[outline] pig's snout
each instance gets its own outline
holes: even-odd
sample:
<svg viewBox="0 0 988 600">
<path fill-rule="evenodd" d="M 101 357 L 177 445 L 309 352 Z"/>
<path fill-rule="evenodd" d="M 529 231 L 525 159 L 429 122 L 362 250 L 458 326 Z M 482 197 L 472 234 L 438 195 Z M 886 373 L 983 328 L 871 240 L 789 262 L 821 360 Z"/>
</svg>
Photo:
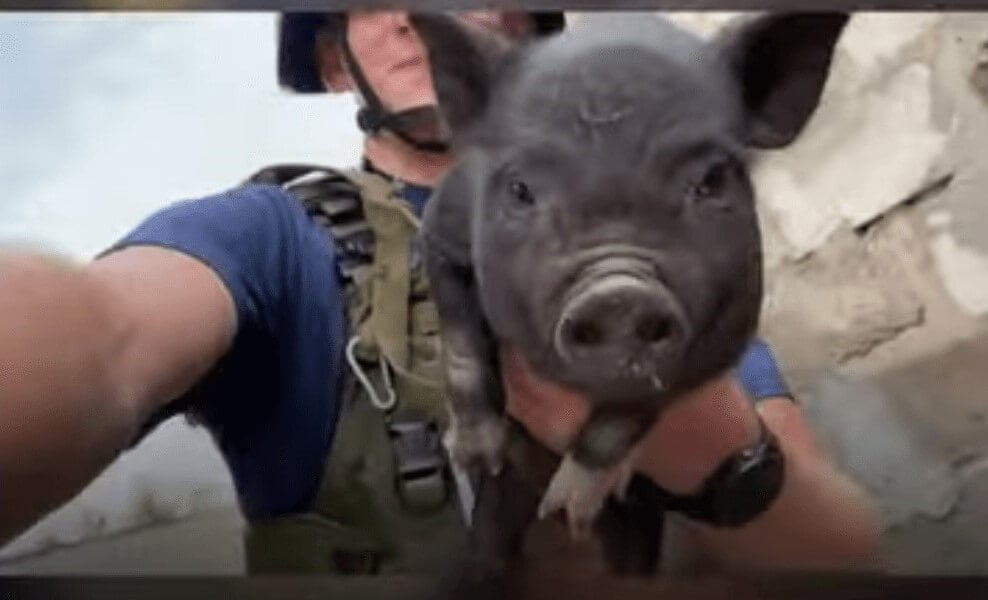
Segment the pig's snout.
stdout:
<svg viewBox="0 0 988 600">
<path fill-rule="evenodd" d="M 572 297 L 565 303 L 556 327 L 555 342 L 558 353 L 570 364 L 577 367 L 584 365 L 595 372 L 610 371 L 617 377 L 646 378 L 661 374 L 662 367 L 681 351 L 687 335 L 687 321 L 679 304 L 666 287 L 653 278 L 643 278 L 636 275 L 620 273 L 597 278 Z"/>
</svg>

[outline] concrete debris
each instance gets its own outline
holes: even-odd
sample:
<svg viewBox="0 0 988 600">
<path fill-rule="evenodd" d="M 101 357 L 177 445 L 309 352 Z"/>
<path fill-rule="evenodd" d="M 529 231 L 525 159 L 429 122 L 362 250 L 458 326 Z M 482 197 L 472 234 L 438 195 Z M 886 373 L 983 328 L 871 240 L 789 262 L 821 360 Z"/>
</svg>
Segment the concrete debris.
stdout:
<svg viewBox="0 0 988 600">
<path fill-rule="evenodd" d="M 948 518 L 960 498 L 960 487 L 954 476 L 950 460 L 936 449 L 925 444 L 915 426 L 878 385 L 827 372 L 817 379 L 804 397 L 807 414 L 814 427 L 827 442 L 838 460 L 874 497 L 880 505 L 886 527 L 901 526 L 918 516 L 936 520 Z"/>
<path fill-rule="evenodd" d="M 970 83 L 976 94 L 988 105 L 988 41 L 981 46 L 981 51 L 974 67 L 971 72 Z"/>
</svg>

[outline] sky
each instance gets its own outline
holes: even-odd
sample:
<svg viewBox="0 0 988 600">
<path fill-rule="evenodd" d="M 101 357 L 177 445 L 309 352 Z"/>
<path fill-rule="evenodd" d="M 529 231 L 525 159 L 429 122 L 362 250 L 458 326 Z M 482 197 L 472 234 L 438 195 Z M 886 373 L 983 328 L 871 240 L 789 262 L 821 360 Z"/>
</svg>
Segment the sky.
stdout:
<svg viewBox="0 0 988 600">
<path fill-rule="evenodd" d="M 353 121 L 355 106 L 350 96 L 297 96 L 281 91 L 275 83 L 275 20 L 272 14 L 24 14 L 0 13 L 0 183 L 0 247 L 20 243 L 84 260 L 101 251 L 158 208 L 176 201 L 212 194 L 234 186 L 259 168 L 282 160 L 346 166 L 357 164 L 361 136 Z M 174 518 L 234 502 L 229 475 L 206 433 L 174 418 L 122 457 L 73 500 L 0 551 L 0 560 L 138 526 L 151 519 Z"/>
<path fill-rule="evenodd" d="M 174 201 L 211 194 L 232 187 L 259 167 L 281 161 L 308 161 L 340 166 L 356 164 L 361 136 L 353 121 L 355 107 L 350 96 L 299 96 L 279 90 L 275 78 L 275 15 L 268 13 L 236 14 L 0 13 L 0 179 L 6 188 L 0 195 L 0 243 L 23 242 L 79 257 L 94 255 L 156 209 Z"/>
</svg>

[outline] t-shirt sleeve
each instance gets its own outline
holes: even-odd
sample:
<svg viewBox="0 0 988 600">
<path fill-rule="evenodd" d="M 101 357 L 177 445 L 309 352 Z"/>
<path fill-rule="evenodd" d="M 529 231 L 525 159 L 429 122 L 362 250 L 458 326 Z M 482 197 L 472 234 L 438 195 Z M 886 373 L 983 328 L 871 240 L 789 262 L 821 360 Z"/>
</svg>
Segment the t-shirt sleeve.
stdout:
<svg viewBox="0 0 988 600">
<path fill-rule="evenodd" d="M 242 509 L 250 516 L 271 516 L 305 509 L 314 494 L 333 438 L 341 390 L 346 329 L 343 285 L 330 235 L 307 215 L 298 200 L 277 186 L 249 185 L 197 200 L 179 202 L 152 215 L 106 252 L 138 245 L 165 246 L 195 258 L 214 270 L 231 294 L 236 309 L 237 329 L 231 349 L 206 376 L 186 393 L 163 406 L 145 424 L 133 445 L 165 419 L 184 412 L 208 427 L 230 467 Z"/>
<path fill-rule="evenodd" d="M 777 362 L 774 354 L 768 343 L 756 336 L 751 342 L 738 364 L 736 372 L 739 382 L 752 400 L 756 403 L 771 397 L 784 397 L 796 401 Z"/>
<path fill-rule="evenodd" d="M 343 341 L 341 295 L 332 241 L 305 213 L 298 201 L 278 186 L 248 185 L 199 199 L 180 201 L 156 212 L 102 254 L 134 246 L 155 246 L 173 249 L 201 261 L 216 273 L 234 300 L 237 328 L 233 349 L 209 378 L 159 410 L 144 426 L 135 443 L 160 422 L 186 410 L 216 414 L 236 408 L 244 419 L 257 401 L 230 398 L 246 389 L 278 395 L 275 383 L 260 379 L 266 374 L 278 372 L 282 361 L 296 361 L 289 368 L 301 369 L 305 361 L 323 359 L 321 366 L 329 374 Z M 317 348 L 326 349 L 327 356 L 299 357 L 311 345 L 305 335 L 319 342 Z M 239 379 L 235 382 L 222 382 L 222 373 Z M 251 375 L 259 380 L 250 383 Z"/>
<path fill-rule="evenodd" d="M 279 187 L 257 185 L 234 189 L 205 198 L 178 202 L 152 215 L 103 254 L 138 245 L 163 247 L 176 250 L 201 261 L 216 273 L 232 296 L 235 306 L 238 330 L 242 327 L 272 330 L 276 326 L 275 313 L 285 294 L 285 274 L 293 271 L 299 266 L 292 264 L 298 256 L 297 247 L 304 242 L 302 233 L 307 227 L 306 216 L 297 203 Z"/>
</svg>

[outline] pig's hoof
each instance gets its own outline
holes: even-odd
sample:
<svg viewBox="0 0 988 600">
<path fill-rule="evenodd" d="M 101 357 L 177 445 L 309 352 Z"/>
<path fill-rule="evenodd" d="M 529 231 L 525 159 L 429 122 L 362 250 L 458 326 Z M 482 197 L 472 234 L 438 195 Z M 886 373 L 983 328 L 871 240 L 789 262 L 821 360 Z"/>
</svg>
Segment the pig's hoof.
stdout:
<svg viewBox="0 0 988 600">
<path fill-rule="evenodd" d="M 589 533 L 593 523 L 612 487 L 610 480 L 610 471 L 605 469 L 591 469 L 577 463 L 568 453 L 552 479 L 538 509 L 538 515 L 540 519 L 560 509 L 565 509 L 570 532 L 574 539 L 584 539 Z"/>
<path fill-rule="evenodd" d="M 495 475 L 499 474 L 503 466 L 503 450 L 506 439 L 507 424 L 504 419 L 497 416 L 492 415 L 480 419 L 470 424 L 457 423 L 450 427 L 444 438 L 444 443 L 453 461 L 460 465 L 469 466 L 479 462 L 488 468 L 491 473 Z"/>
</svg>

